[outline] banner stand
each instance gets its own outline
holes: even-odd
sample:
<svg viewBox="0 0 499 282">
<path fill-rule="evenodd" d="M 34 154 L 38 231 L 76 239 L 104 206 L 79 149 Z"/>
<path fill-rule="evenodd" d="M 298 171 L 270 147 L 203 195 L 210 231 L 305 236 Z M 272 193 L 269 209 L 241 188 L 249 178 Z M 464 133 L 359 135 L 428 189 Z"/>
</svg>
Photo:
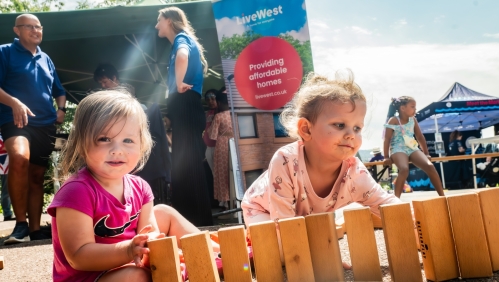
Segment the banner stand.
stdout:
<svg viewBox="0 0 499 282">
<path fill-rule="evenodd" d="M 241 160 L 239 146 L 239 130 L 237 126 L 236 125 L 236 115 L 234 109 L 233 96 L 231 84 L 231 80 L 234 79 L 234 74 L 230 74 L 227 78 L 228 82 L 229 90 L 230 108 L 232 125 L 234 134 L 234 140 L 237 150 L 236 148 L 237 166 L 237 170 L 239 170 L 239 175 L 238 179 L 235 180 L 236 185 L 240 186 L 240 187 L 244 188 L 244 186 L 242 180 L 242 173 Z M 236 189 L 238 189 L 237 186 Z M 241 190 L 244 191 L 244 189 Z"/>
</svg>

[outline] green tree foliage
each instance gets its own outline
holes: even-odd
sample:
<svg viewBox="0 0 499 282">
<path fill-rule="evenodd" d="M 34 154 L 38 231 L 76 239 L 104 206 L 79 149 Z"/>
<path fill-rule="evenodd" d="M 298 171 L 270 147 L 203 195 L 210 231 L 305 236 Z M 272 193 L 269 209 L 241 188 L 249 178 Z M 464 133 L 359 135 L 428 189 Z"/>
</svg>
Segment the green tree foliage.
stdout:
<svg viewBox="0 0 499 282">
<path fill-rule="evenodd" d="M 237 59 L 239 55 L 246 46 L 257 39 L 263 36 L 252 31 L 246 31 L 241 35 L 235 34 L 231 37 L 227 37 L 224 35 L 220 43 L 220 51 L 222 59 L 233 59 L 233 60 Z"/>
<path fill-rule="evenodd" d="M 5 0 L 0 2 L 0 13 L 12 13 L 35 12 L 45 12 L 55 10 L 61 10 L 64 6 L 64 2 L 56 0 L 41 0 L 43 1 L 35 0 Z"/>
<path fill-rule="evenodd" d="M 235 34 L 231 37 L 223 36 L 220 45 L 220 51 L 222 59 L 231 59 L 236 60 L 245 47 L 252 42 L 262 37 L 263 36 L 252 31 L 246 31 L 241 35 Z M 277 37 L 285 40 L 291 44 L 297 51 L 301 59 L 303 67 L 304 78 L 308 73 L 313 71 L 313 64 L 310 41 L 301 42 L 298 40 L 287 34 L 282 34 Z"/>
</svg>

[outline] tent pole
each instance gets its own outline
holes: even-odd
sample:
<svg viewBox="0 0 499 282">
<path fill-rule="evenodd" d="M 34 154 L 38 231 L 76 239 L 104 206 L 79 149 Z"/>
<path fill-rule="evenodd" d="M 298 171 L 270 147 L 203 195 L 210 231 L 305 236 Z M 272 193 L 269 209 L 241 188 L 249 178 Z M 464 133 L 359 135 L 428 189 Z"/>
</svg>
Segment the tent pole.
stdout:
<svg viewBox="0 0 499 282">
<path fill-rule="evenodd" d="M 445 183 L 444 171 L 443 166 L 443 162 L 440 162 L 440 168 L 442 180 L 442 184 L 444 189 L 446 188 Z M 436 130 L 435 133 L 438 134 L 439 132 L 438 124 L 437 119 L 437 115 L 436 113 L 434 114 L 435 130 Z M 439 153 L 439 157 L 441 157 L 441 153 Z M 436 138 L 436 135 L 435 136 Z"/>
</svg>

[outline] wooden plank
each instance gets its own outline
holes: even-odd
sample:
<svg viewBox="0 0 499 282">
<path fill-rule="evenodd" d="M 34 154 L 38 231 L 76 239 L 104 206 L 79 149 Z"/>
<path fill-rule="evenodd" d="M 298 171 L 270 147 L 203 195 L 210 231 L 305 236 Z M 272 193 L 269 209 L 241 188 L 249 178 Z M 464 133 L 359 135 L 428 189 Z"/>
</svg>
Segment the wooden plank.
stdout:
<svg viewBox="0 0 499 282">
<path fill-rule="evenodd" d="M 371 213 L 368 207 L 367 207 L 344 210 L 345 225 L 348 236 L 348 243 L 352 264 L 352 268 L 355 281 L 382 281 L 382 277 L 379 259 Z"/>
<path fill-rule="evenodd" d="M 499 271 L 499 202 L 499 188 L 493 188 L 491 189 L 480 189 L 478 193 L 485 231 L 489 248 L 489 254 L 490 254 L 493 271 Z"/>
<path fill-rule="evenodd" d="M 343 226 L 339 225 L 337 225 L 336 228 L 337 240 L 342 239 L 344 236 L 345 230 Z"/>
<path fill-rule="evenodd" d="M 416 226 L 418 233 L 418 241 L 421 252 L 424 268 L 426 278 L 433 281 L 443 281 L 459 277 L 459 272 L 454 241 L 448 209 L 446 197 L 439 197 L 423 200 L 412 200 L 416 222 Z"/>
<path fill-rule="evenodd" d="M 230 282 L 232 281 L 251 282 L 252 278 L 248 253 L 247 249 L 244 225 L 224 228 L 218 230 L 218 236 L 220 243 L 220 249 L 222 257 L 224 281 Z"/>
<path fill-rule="evenodd" d="M 268 221 L 266 222 L 262 222 L 251 224 L 248 227 L 252 244 L 253 258 L 257 282 L 265 282 L 284 281 L 278 240 L 277 237 L 276 225 L 274 221 Z"/>
<path fill-rule="evenodd" d="M 315 281 L 313 268 L 308 240 L 306 225 L 304 217 L 295 217 L 293 218 L 282 219 L 278 222 L 285 264 L 286 268 L 287 278 L 289 282 L 305 282 L 309 281 L 311 282 Z"/>
<path fill-rule="evenodd" d="M 464 194 L 447 196 L 447 199 L 455 242 L 461 277 L 466 278 L 487 277 L 492 276 L 492 267 L 489 254 L 488 246 L 483 223 L 482 218 L 478 195 L 474 193 Z"/>
<path fill-rule="evenodd" d="M 373 224 L 373 228 L 377 228 L 381 229 L 382 227 L 382 225 L 381 218 L 376 215 L 372 213 L 371 214 L 372 222 Z"/>
<path fill-rule="evenodd" d="M 4 267 L 4 257 L 2 256 L 0 256 L 0 269 L 1 271 Z"/>
<path fill-rule="evenodd" d="M 389 204 L 380 206 L 381 217 L 391 277 L 393 281 L 422 281 L 422 273 L 418 253 L 411 210 L 409 203 L 398 203 L 396 204 Z"/>
<path fill-rule="evenodd" d="M 147 245 L 150 250 L 149 256 L 150 262 L 150 266 L 152 274 L 152 278 L 154 282 L 165 282 L 174 281 L 183 282 L 180 270 L 180 261 L 176 237 L 167 237 L 165 238 L 157 239 L 148 241 Z"/>
<path fill-rule="evenodd" d="M 190 282 L 220 282 L 217 267 L 214 260 L 214 256 L 209 234 L 208 231 L 198 233 L 185 235 L 180 239 L 183 253 Z"/>
<path fill-rule="evenodd" d="M 341 253 L 338 242 L 335 220 L 335 214 L 331 212 L 329 213 L 322 213 L 309 215 L 305 217 L 306 229 L 308 236 L 308 240 L 314 273 L 315 281 L 344 281 L 344 273 L 341 258 Z"/>
<path fill-rule="evenodd" d="M 499 153 L 487 153 L 485 154 L 465 155 L 453 156 L 437 157 L 431 158 L 431 162 L 440 162 L 449 161 L 466 160 L 476 158 L 497 157 L 499 157 Z M 383 165 L 384 161 L 378 161 L 374 162 L 365 162 L 364 165 L 366 166 Z"/>
</svg>

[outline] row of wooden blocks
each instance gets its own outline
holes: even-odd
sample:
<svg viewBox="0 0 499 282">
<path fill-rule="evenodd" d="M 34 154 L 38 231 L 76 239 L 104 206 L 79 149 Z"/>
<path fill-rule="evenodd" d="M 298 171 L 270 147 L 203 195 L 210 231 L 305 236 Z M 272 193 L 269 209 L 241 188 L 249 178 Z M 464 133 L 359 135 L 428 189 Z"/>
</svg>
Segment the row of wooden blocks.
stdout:
<svg viewBox="0 0 499 282">
<path fill-rule="evenodd" d="M 426 278 L 436 282 L 456 278 L 488 277 L 499 269 L 499 189 L 487 189 L 473 193 L 413 201 L 414 217 L 409 203 L 380 205 L 381 219 L 392 281 L 423 281 L 418 252 L 420 248 Z M 284 281 L 277 232 L 280 236 L 287 281 L 343 281 L 344 277 L 334 213 L 325 213 L 280 220 L 276 222 L 265 222 L 249 225 L 255 274 L 257 282 Z M 382 277 L 371 212 L 368 208 L 344 210 L 345 226 L 355 281 L 381 281 Z M 243 226 L 223 228 L 218 231 L 225 281 L 252 281 L 251 267 L 246 245 L 246 233 Z M 180 240 L 190 281 L 212 282 L 220 280 L 215 262 L 209 232 L 185 235 Z M 153 281 L 181 281 L 177 242 L 175 236 L 148 242 Z"/>
</svg>

